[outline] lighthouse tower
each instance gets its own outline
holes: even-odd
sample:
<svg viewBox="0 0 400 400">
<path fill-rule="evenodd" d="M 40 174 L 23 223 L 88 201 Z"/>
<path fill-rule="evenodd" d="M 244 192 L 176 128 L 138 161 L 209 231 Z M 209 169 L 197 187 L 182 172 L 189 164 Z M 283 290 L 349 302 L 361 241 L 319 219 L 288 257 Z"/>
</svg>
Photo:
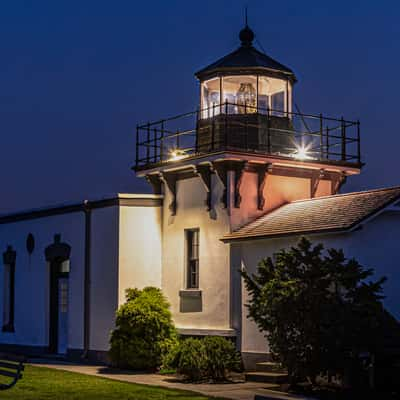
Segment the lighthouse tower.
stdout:
<svg viewBox="0 0 400 400">
<path fill-rule="evenodd" d="M 199 106 L 195 111 L 137 127 L 135 169 L 137 176 L 145 178 L 152 186 L 156 194 L 164 194 L 162 218 L 162 289 L 170 301 L 175 323 L 181 334 L 196 335 L 212 334 L 236 337 L 239 349 L 242 345 L 244 334 L 241 314 L 241 289 L 232 245 L 220 239 L 290 201 L 336 194 L 346 178 L 359 173 L 361 168 L 359 123 L 317 114 L 302 114 L 293 110 L 293 89 L 297 80 L 292 70 L 253 47 L 254 32 L 246 25 L 239 33 L 240 45 L 236 50 L 196 73 L 200 88 Z"/>
</svg>

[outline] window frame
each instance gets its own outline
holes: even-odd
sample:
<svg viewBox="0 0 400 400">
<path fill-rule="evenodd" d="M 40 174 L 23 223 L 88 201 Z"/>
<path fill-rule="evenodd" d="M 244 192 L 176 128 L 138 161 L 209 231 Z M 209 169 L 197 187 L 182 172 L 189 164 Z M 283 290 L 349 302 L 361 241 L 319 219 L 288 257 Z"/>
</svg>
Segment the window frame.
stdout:
<svg viewBox="0 0 400 400">
<path fill-rule="evenodd" d="M 189 229 L 185 229 L 185 288 L 188 290 L 199 290 L 200 286 L 200 228 L 191 228 Z M 192 251 L 195 245 L 196 250 Z M 193 279 L 193 272 L 195 277 L 193 281 Z M 197 240 L 193 239 L 197 236 Z M 193 257 L 193 253 L 195 253 L 195 257 Z M 198 243 L 194 243 L 195 240 Z M 195 266 L 195 268 L 192 267 Z"/>
</svg>

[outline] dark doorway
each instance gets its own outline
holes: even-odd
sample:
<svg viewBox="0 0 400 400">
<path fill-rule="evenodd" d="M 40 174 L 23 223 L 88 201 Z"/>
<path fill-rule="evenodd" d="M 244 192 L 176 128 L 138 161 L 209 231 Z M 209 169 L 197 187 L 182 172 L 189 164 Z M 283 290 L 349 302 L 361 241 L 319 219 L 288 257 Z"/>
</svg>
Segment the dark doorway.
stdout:
<svg viewBox="0 0 400 400">
<path fill-rule="evenodd" d="M 68 286 L 69 264 L 69 260 L 62 261 L 60 260 L 55 260 L 50 263 L 50 312 L 49 335 L 49 353 L 65 354 L 67 349 L 68 333 Z"/>
<path fill-rule="evenodd" d="M 68 343 L 68 313 L 69 283 L 70 257 L 71 247 L 67 244 L 61 242 L 61 236 L 57 233 L 54 237 L 54 243 L 49 246 L 45 249 L 45 254 L 46 260 L 49 264 L 49 280 L 50 284 L 49 297 L 49 347 L 48 349 L 50 353 L 63 354 L 67 353 Z"/>
</svg>

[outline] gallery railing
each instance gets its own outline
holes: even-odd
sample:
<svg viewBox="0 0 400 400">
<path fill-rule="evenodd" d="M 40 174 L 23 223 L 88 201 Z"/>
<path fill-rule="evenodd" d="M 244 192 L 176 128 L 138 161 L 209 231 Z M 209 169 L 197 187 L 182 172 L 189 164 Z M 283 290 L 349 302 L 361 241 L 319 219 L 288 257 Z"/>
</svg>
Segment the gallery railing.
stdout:
<svg viewBox="0 0 400 400">
<path fill-rule="evenodd" d="M 226 102 L 221 104 L 150 123 L 136 126 L 136 169 L 140 170 L 183 158 L 228 150 L 267 154 L 303 160 L 327 161 L 361 166 L 360 141 L 360 121 L 350 121 L 322 116 L 270 109 Z"/>
</svg>

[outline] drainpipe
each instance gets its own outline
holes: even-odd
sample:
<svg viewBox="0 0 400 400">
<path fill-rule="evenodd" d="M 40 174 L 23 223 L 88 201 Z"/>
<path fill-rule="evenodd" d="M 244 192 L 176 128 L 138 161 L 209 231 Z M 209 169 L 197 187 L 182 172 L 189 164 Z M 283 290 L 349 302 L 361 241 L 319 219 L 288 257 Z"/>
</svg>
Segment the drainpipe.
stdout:
<svg viewBox="0 0 400 400">
<path fill-rule="evenodd" d="M 89 202 L 85 199 L 83 206 L 83 210 L 85 217 L 85 249 L 84 260 L 85 258 L 84 267 L 84 350 L 82 356 L 83 359 L 88 359 L 89 355 L 90 343 L 90 305 L 91 267 L 90 269 L 91 263 L 91 208 Z"/>
</svg>

